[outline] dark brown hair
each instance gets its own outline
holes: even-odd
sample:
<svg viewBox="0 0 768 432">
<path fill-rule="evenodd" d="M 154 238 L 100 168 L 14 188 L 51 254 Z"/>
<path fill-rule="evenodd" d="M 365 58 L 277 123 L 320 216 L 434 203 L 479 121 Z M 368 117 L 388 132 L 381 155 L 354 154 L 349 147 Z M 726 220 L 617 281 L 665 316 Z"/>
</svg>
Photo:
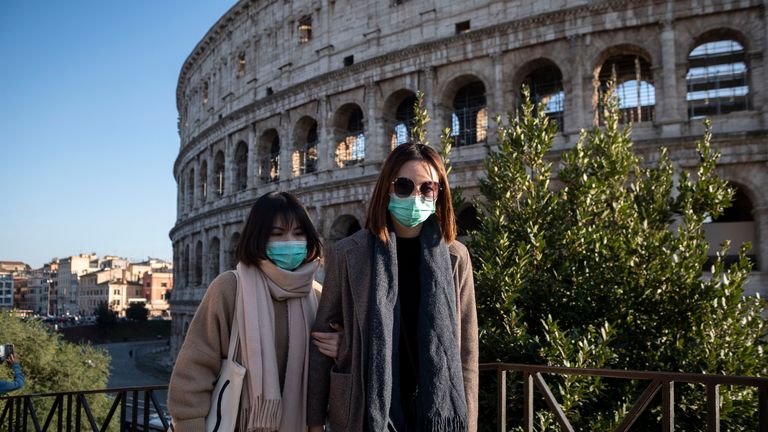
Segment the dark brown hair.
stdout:
<svg viewBox="0 0 768 432">
<path fill-rule="evenodd" d="M 408 143 L 397 146 L 389 155 L 383 165 L 369 204 L 367 214 L 366 229 L 385 243 L 388 243 L 387 222 L 390 184 L 394 181 L 400 168 L 408 161 L 422 161 L 430 165 L 437 172 L 441 190 L 437 198 L 435 215 L 445 241 L 450 244 L 456 237 L 456 227 L 451 195 L 446 172 L 440 156 L 434 149 L 425 145 Z"/>
<path fill-rule="evenodd" d="M 266 248 L 275 221 L 281 219 L 287 222 L 291 220 L 302 229 L 307 241 L 307 256 L 305 263 L 321 256 L 322 246 L 319 236 L 305 209 L 295 196 L 287 192 L 270 192 L 260 197 L 252 206 L 244 227 L 237 249 L 237 257 L 239 261 L 249 265 L 257 266 L 260 259 L 267 259 Z"/>
</svg>

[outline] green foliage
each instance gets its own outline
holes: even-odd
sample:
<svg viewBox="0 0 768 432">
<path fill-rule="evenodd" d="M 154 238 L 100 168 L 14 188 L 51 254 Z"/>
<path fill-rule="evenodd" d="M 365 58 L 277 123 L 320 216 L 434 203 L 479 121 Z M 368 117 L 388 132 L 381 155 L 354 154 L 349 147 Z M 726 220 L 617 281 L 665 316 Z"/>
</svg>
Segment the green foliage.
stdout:
<svg viewBox="0 0 768 432">
<path fill-rule="evenodd" d="M 100 302 L 94 312 L 97 318 L 96 321 L 98 327 L 103 328 L 108 328 L 112 327 L 115 323 L 117 319 L 115 312 L 111 310 L 108 306 L 106 302 Z"/>
<path fill-rule="evenodd" d="M 616 97 L 607 96 L 603 126 L 582 134 L 576 147 L 563 154 L 560 168 L 553 177 L 553 165 L 547 159 L 557 128 L 542 111 L 534 106 L 525 91 L 526 102 L 518 115 L 507 116 L 508 126 L 498 126 L 498 146 L 485 161 L 486 177 L 481 183 L 482 224 L 469 246 L 473 254 L 481 343 L 481 360 L 569 366 L 756 376 L 766 376 L 768 361 L 763 353 L 768 325 L 760 313 L 765 305 L 761 299 L 743 295 L 743 287 L 751 269 L 746 246 L 740 249 L 738 262 L 727 268 L 722 259 L 730 245 L 725 244 L 710 272 L 703 271 L 708 249 L 702 225 L 708 216 L 716 217 L 729 205 L 733 191 L 714 173 L 719 154 L 710 147 L 710 129 L 696 146 L 701 162 L 691 173 L 674 169 L 665 148 L 660 150 L 657 161 L 648 167 L 633 151 L 629 128 L 620 128 Z M 595 378 L 548 376 L 549 383 L 577 430 L 608 430 L 616 426 L 641 391 L 642 382 L 607 383 Z M 740 387 L 721 391 L 723 428 L 727 430 L 755 430 L 756 394 Z M 702 387 L 678 386 L 676 420 L 679 430 L 701 430 L 705 409 Z M 557 428 L 550 415 L 538 416 L 538 431 Z M 645 427 L 652 429 L 657 416 L 644 417 Z"/>
<path fill-rule="evenodd" d="M 10 395 L 90 390 L 106 388 L 108 379 L 110 358 L 106 352 L 86 344 L 76 344 L 64 342 L 57 333 L 50 333 L 44 324 L 35 320 L 23 320 L 8 313 L 0 313 L 0 340 L 14 344 L 25 378 L 25 386 Z M 104 395 L 89 395 L 87 399 L 97 418 L 102 420 L 109 408 L 109 400 Z M 52 402 L 50 398 L 41 398 L 34 401 L 38 413 L 45 412 Z M 2 379 L 10 379 L 9 368 L 2 367 Z"/>
<path fill-rule="evenodd" d="M 149 312 L 144 302 L 135 302 L 130 304 L 126 311 L 126 316 L 129 320 L 138 321 L 147 321 Z"/>
<path fill-rule="evenodd" d="M 412 141 L 417 144 L 430 145 L 426 138 L 426 128 L 430 119 L 428 111 L 424 105 L 424 94 L 421 90 L 416 92 L 416 101 L 414 105 L 414 118 L 411 130 Z M 452 150 L 453 140 L 450 134 L 450 129 L 446 128 L 441 132 L 439 153 L 441 157 L 448 176 L 452 170 L 450 158 L 450 154 Z M 463 190 L 459 187 L 451 187 L 451 199 L 454 210 L 457 210 L 463 207 L 466 201 L 463 197 Z"/>
</svg>

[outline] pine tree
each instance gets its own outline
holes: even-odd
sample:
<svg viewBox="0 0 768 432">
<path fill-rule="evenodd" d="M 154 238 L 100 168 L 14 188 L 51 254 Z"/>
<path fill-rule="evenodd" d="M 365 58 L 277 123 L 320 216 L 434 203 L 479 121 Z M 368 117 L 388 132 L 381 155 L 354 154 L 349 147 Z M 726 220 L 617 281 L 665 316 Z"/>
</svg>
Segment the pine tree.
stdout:
<svg viewBox="0 0 768 432">
<path fill-rule="evenodd" d="M 749 244 L 740 249 L 738 262 L 728 267 L 722 259 L 730 245 L 724 244 L 713 266 L 705 270 L 708 247 L 702 227 L 708 217 L 715 218 L 729 205 L 733 192 L 714 171 L 720 153 L 712 149 L 710 128 L 696 146 L 701 162 L 693 172 L 675 170 L 665 149 L 660 150 L 657 161 L 650 166 L 634 153 L 629 127 L 620 127 L 616 97 L 607 95 L 602 126 L 582 133 L 576 147 L 564 153 L 557 172 L 547 157 L 558 128 L 541 110 L 532 104 L 527 92 L 519 114 L 507 116 L 507 126 L 498 126 L 498 143 L 485 162 L 486 177 L 481 183 L 481 228 L 471 236 L 480 329 L 482 363 L 499 361 L 565 366 L 757 376 L 768 373 L 768 360 L 763 353 L 768 326 L 761 313 L 765 305 L 761 298 L 742 295 L 751 267 L 746 255 Z M 642 390 L 635 382 L 615 383 L 593 378 L 548 377 L 562 406 L 577 430 L 612 430 Z M 721 417 L 724 430 L 756 430 L 756 394 L 740 387 L 721 391 Z M 701 430 L 706 409 L 702 389 L 682 385 L 677 388 L 676 421 L 678 430 Z M 557 429 L 551 417 L 539 410 L 538 430 Z M 659 413 L 655 412 L 641 421 L 653 431 Z"/>
</svg>

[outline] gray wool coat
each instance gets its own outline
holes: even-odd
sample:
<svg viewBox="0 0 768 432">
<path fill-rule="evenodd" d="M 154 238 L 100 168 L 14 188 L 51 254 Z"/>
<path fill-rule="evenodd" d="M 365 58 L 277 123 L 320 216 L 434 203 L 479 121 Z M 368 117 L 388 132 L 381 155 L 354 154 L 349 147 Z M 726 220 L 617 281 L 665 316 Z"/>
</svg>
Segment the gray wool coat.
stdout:
<svg viewBox="0 0 768 432">
<path fill-rule="evenodd" d="M 341 322 L 344 327 L 342 344 L 336 362 L 320 353 L 314 344 L 310 344 L 307 413 L 307 421 L 309 426 L 324 425 L 327 420 L 334 432 L 362 432 L 365 419 L 365 384 L 364 379 L 368 355 L 368 307 L 371 288 L 371 255 L 372 243 L 367 230 L 363 229 L 335 244 L 332 250 L 326 258 L 324 287 L 322 297 L 319 304 L 313 331 L 333 331 L 328 324 Z M 460 349 L 470 432 L 475 432 L 477 428 L 478 400 L 478 368 L 479 344 L 472 269 L 468 251 L 460 242 L 454 241 L 449 246 L 457 303 L 457 318 Z"/>
</svg>

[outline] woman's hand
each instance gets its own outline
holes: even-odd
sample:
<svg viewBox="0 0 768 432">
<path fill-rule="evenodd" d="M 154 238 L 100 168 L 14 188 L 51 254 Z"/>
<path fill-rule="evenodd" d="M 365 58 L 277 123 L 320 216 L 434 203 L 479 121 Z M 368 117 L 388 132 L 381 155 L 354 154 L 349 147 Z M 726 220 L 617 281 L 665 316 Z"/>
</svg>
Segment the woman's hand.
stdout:
<svg viewBox="0 0 768 432">
<path fill-rule="evenodd" d="M 12 353 L 8 356 L 7 361 L 8 365 L 10 366 L 19 362 L 19 361 L 15 353 Z"/>
<path fill-rule="evenodd" d="M 344 328 L 341 324 L 331 323 L 330 326 L 336 332 L 311 332 L 313 342 L 321 353 L 333 359 L 337 359 L 343 336 L 343 332 Z M 313 432 L 311 428 L 309 432 Z"/>
</svg>

